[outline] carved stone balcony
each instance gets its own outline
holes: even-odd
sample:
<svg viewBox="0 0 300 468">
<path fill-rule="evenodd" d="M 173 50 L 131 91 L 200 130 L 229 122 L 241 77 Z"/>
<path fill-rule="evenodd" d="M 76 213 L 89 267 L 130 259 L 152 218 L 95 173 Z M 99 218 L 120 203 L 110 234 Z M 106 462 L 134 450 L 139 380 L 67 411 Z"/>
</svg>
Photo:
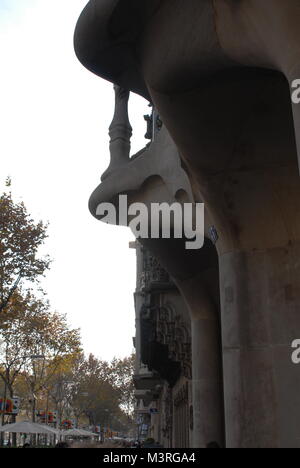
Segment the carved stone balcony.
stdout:
<svg viewBox="0 0 300 468">
<path fill-rule="evenodd" d="M 153 125 L 152 141 L 136 154 L 130 157 L 130 141 L 132 130 L 128 116 L 128 106 L 129 92 L 115 85 L 115 113 L 110 129 L 110 163 L 108 168 L 102 176 L 102 182 L 96 189 L 90 199 L 89 207 L 93 216 L 101 220 L 101 216 L 97 215 L 97 208 L 102 203 L 113 203 L 119 215 L 118 195 L 128 195 L 128 204 L 135 201 L 143 202 L 148 206 L 153 202 L 165 202 L 172 203 L 176 201 L 193 201 L 193 195 L 189 179 L 186 173 L 182 168 L 178 151 L 167 130 L 161 123 L 154 109 L 154 121 L 159 123 Z M 116 224 L 123 224 L 121 220 L 117 220 Z"/>
<path fill-rule="evenodd" d="M 152 372 L 148 372 L 150 373 L 142 374 L 135 374 L 133 378 L 136 390 L 151 390 L 161 383 L 161 379 L 160 379 L 159 375 L 156 374 Z"/>
</svg>

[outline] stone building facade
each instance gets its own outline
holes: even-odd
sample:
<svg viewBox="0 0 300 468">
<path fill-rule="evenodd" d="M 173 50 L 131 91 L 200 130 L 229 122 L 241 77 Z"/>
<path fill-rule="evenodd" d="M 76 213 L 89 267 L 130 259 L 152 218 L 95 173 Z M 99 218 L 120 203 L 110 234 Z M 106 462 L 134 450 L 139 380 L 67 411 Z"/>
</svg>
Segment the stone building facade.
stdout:
<svg viewBox="0 0 300 468">
<path fill-rule="evenodd" d="M 100 202 L 116 203 L 118 195 L 127 193 L 129 205 L 139 201 L 150 207 L 154 202 L 205 203 L 205 240 L 203 248 L 193 251 L 185 249 L 185 242 L 178 239 L 143 239 L 142 246 L 156 258 L 171 277 L 185 306 L 180 309 L 183 322 L 186 310 L 190 321 L 192 378 L 190 382 L 193 420 L 189 438 L 176 431 L 176 444 L 189 444 L 193 447 L 206 447 L 211 440 L 229 448 L 273 447 L 280 448 L 300 447 L 300 371 L 291 358 L 293 341 L 300 338 L 300 181 L 299 177 L 300 143 L 300 101 L 297 89 L 300 84 L 300 0 L 142 0 L 90 0 L 79 19 L 75 33 L 75 51 L 82 64 L 97 75 L 116 84 L 116 110 L 110 131 L 111 164 L 90 199 L 90 211 L 98 220 L 97 208 Z M 173 423 L 186 415 L 186 398 L 179 376 L 175 335 L 166 335 L 167 326 L 160 318 L 160 308 L 176 295 L 167 290 L 137 297 L 139 319 L 155 343 L 149 356 L 140 344 L 140 351 L 152 376 L 151 392 L 158 372 L 155 354 L 159 348 L 172 369 L 171 386 L 168 375 L 160 376 L 172 387 Z M 149 123 L 151 142 L 136 155 L 130 156 L 131 129 L 127 114 L 129 91 L 144 96 L 155 108 Z M 169 426 L 160 422 L 161 432 Z M 166 322 L 175 319 L 166 314 Z"/>
<path fill-rule="evenodd" d="M 138 429 L 138 435 L 140 439 L 151 438 L 166 448 L 189 448 L 192 437 L 193 421 L 192 392 L 191 329 L 188 311 L 176 286 L 169 275 L 162 267 L 157 259 L 146 249 L 136 242 L 134 246 L 137 253 L 137 287 L 135 295 L 136 323 L 136 368 L 134 377 L 137 401 L 136 413 Z"/>
</svg>

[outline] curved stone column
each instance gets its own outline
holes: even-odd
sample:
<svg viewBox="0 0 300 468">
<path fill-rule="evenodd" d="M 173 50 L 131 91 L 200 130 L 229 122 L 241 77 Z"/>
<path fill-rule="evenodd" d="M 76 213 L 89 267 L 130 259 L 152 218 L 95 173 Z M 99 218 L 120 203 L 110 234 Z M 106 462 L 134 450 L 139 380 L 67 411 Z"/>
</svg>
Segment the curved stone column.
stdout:
<svg viewBox="0 0 300 468">
<path fill-rule="evenodd" d="M 201 277 L 197 277 L 184 281 L 177 281 L 177 284 L 185 300 L 190 312 L 191 320 L 192 342 L 192 376 L 194 425 L 193 426 L 193 448 L 205 448 L 210 442 L 217 442 L 220 447 L 224 447 L 225 442 L 224 437 L 224 411 L 222 369 L 221 336 L 219 310 L 218 306 L 210 296 L 210 293 L 205 284 L 210 271 L 206 271 Z M 218 275 L 218 270 L 214 270 L 214 276 Z M 214 281 L 218 284 L 218 279 L 214 277 Z M 204 274 L 206 281 L 202 278 Z M 218 295 L 218 286 L 216 291 Z"/>
<path fill-rule="evenodd" d="M 300 244 L 254 252 L 226 253 L 220 259 L 221 274 L 224 377 L 225 399 L 225 411 L 227 446 L 231 448 L 296 448 L 300 446 L 298 434 L 300 407 L 299 398 L 300 378 L 299 369 L 291 360 L 292 349 L 290 344 L 300 333 L 299 299 L 300 275 L 299 267 Z"/>
</svg>

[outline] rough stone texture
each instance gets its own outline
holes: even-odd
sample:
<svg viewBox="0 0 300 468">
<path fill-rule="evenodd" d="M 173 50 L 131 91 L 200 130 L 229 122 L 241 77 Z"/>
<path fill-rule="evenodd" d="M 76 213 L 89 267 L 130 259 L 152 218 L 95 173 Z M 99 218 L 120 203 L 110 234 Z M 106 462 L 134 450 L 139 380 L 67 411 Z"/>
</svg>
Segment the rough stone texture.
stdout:
<svg viewBox="0 0 300 468">
<path fill-rule="evenodd" d="M 300 379 L 299 368 L 291 362 L 291 344 L 300 329 L 299 298 L 300 277 L 299 264 L 300 244 L 285 249 L 280 248 L 257 252 L 245 252 L 225 254 L 221 259 L 222 323 L 225 388 L 225 413 L 227 440 L 227 447 L 300 447 L 299 422 L 300 406 L 299 397 Z"/>
</svg>

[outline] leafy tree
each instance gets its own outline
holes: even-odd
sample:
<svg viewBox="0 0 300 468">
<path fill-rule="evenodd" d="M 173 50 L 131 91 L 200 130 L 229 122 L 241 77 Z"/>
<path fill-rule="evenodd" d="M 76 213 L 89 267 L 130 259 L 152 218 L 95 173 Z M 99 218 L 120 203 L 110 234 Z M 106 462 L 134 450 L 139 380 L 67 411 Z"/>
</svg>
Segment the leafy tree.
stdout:
<svg viewBox="0 0 300 468">
<path fill-rule="evenodd" d="M 22 279 L 31 282 L 36 282 L 38 279 L 49 267 L 50 262 L 49 257 L 42 258 L 38 256 L 38 250 L 47 237 L 47 226 L 42 221 L 35 223 L 28 213 L 24 203 L 14 203 L 11 193 L 3 193 L 0 198 L 0 312 L 6 308 L 12 296 Z"/>
<path fill-rule="evenodd" d="M 8 390 L 10 398 L 14 395 L 14 384 L 25 363 L 28 358 L 29 351 L 29 347 L 31 343 L 31 337 L 28 332 L 32 318 L 36 313 L 35 306 L 29 293 L 24 299 L 20 294 L 16 293 L 11 299 L 6 314 L 0 315 L 0 365 L 1 363 L 0 376 Z"/>
<path fill-rule="evenodd" d="M 65 366 L 63 372 L 57 373 L 54 377 L 50 394 L 61 419 L 63 413 L 69 417 L 72 415 L 78 423 L 86 418 L 90 425 L 112 426 L 115 428 L 123 428 L 128 425 L 128 418 L 125 414 L 122 404 L 125 400 L 125 388 L 130 379 L 123 376 L 125 365 L 122 366 L 122 360 L 115 360 L 111 363 L 98 359 L 91 353 L 87 358 L 82 354 L 75 356 L 71 365 Z M 127 364 L 126 370 L 129 374 L 131 371 L 131 365 L 132 357 L 123 361 Z"/>
<path fill-rule="evenodd" d="M 104 361 L 100 361 L 91 354 L 86 359 L 82 354 L 77 360 L 74 367 L 71 378 L 73 383 L 70 401 L 75 416 L 77 420 L 84 415 L 88 418 L 90 424 L 96 424 L 103 421 L 108 415 L 119 411 L 119 392 L 109 383 L 108 375 L 109 365 Z"/>
<path fill-rule="evenodd" d="M 68 328 L 65 316 L 50 311 L 49 303 L 41 299 L 36 299 L 29 291 L 25 298 L 16 293 L 12 298 L 5 314 L 0 317 L 0 376 L 7 388 L 11 397 L 14 395 L 14 385 L 19 374 L 23 372 L 26 377 L 29 391 L 34 404 L 38 394 L 55 373 L 65 357 L 80 350 L 80 340 L 79 331 Z"/>
<path fill-rule="evenodd" d="M 121 407 L 128 416 L 132 415 L 134 409 L 135 397 L 135 389 L 133 380 L 135 360 L 135 354 L 132 354 L 131 356 L 120 359 L 114 358 L 110 365 L 110 379 L 114 387 L 119 390 Z"/>
</svg>

